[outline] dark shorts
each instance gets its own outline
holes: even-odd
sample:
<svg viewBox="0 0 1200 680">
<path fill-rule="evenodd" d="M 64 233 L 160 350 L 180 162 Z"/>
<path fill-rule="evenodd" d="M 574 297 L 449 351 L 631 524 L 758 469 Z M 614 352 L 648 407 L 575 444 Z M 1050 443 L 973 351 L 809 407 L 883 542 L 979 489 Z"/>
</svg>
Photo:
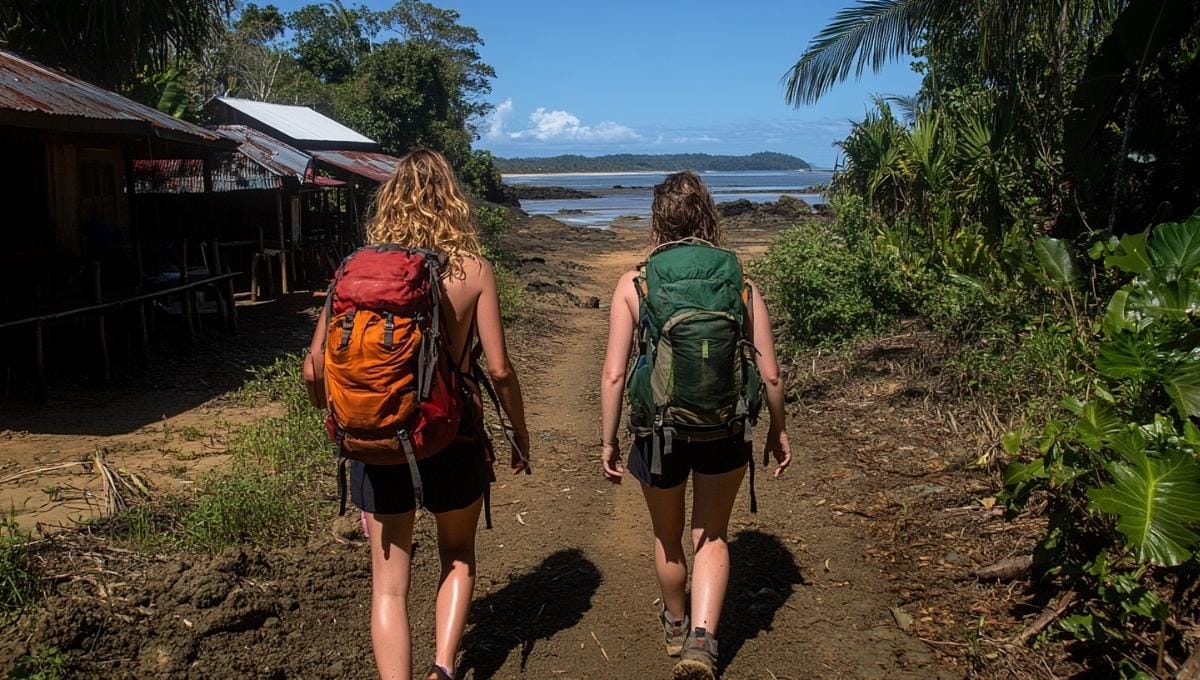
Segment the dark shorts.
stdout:
<svg viewBox="0 0 1200 680">
<path fill-rule="evenodd" d="M 466 508 L 478 500 L 491 480 L 492 470 L 486 459 L 482 445 L 478 443 L 456 443 L 434 456 L 417 463 L 423 486 L 424 506 L 429 512 L 438 513 Z M 408 465 L 373 465 L 351 460 L 350 481 L 352 502 L 361 510 L 372 513 L 389 514 L 405 513 L 415 509 L 415 496 Z"/>
<path fill-rule="evenodd" d="M 628 461 L 628 470 L 633 477 L 652 488 L 673 488 L 687 481 L 691 472 L 710 475 L 723 474 L 747 465 L 752 456 L 752 442 L 747 442 L 739 434 L 728 438 L 704 442 L 689 442 L 676 440 L 673 444 L 671 454 L 663 456 L 661 475 L 651 475 L 650 469 L 652 437 L 639 437 L 635 439 Z"/>
</svg>

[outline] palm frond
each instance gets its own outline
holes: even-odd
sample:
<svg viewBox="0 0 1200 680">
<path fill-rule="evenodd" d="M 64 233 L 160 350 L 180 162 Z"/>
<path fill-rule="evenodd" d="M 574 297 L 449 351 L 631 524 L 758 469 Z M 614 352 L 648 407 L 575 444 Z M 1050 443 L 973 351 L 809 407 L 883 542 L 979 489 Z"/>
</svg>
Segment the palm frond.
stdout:
<svg viewBox="0 0 1200 680">
<path fill-rule="evenodd" d="M 829 24 L 810 42 L 806 51 L 786 75 L 786 102 L 797 107 L 815 102 L 835 84 L 846 79 L 853 69 L 856 77 L 860 77 L 869 64 L 873 71 L 879 71 L 888 60 L 898 58 L 912 49 L 928 23 L 939 0 L 859 0 L 858 5 L 840 10 Z"/>
<path fill-rule="evenodd" d="M 898 108 L 907 124 L 913 125 L 917 122 L 918 116 L 927 109 L 927 103 L 923 101 L 918 95 L 905 95 L 888 94 L 879 96 L 881 100 Z"/>
</svg>

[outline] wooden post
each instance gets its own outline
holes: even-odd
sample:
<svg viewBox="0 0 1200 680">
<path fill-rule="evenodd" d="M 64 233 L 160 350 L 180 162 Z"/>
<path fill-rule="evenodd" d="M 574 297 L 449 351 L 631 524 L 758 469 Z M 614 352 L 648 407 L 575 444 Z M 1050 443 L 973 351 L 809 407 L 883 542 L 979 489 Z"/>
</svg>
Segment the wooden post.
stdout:
<svg viewBox="0 0 1200 680">
<path fill-rule="evenodd" d="M 288 294 L 286 255 L 287 248 L 285 235 L 284 224 L 283 192 L 281 186 L 276 192 L 277 204 L 277 217 L 280 248 L 281 293 Z"/>
<path fill-rule="evenodd" d="M 286 295 L 289 293 L 288 280 L 288 250 L 280 250 L 280 261 L 281 289 L 282 294 Z"/>
<path fill-rule="evenodd" d="M 228 315 L 228 330 L 235 335 L 238 331 L 238 325 L 236 303 L 234 295 L 234 279 L 231 277 L 226 280 L 229 310 Z"/>
<path fill-rule="evenodd" d="M 258 253 L 252 256 L 251 264 L 250 299 L 252 303 L 257 302 L 259 291 L 259 267 L 262 256 L 262 250 Z"/>
</svg>

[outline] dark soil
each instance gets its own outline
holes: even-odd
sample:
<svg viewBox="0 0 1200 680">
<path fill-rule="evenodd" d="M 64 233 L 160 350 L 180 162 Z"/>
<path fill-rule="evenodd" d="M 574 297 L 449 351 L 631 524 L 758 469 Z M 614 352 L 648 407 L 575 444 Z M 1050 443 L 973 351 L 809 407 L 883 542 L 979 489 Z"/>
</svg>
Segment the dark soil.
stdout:
<svg viewBox="0 0 1200 680">
<path fill-rule="evenodd" d="M 753 516 L 740 498 L 731 525 L 732 576 L 720 633 L 723 678 L 876 678 L 1031 677 L 1072 670 L 1064 659 L 1043 661 L 1005 643 L 1037 607 L 1021 607 L 1020 592 L 1010 585 L 976 582 L 973 569 L 1029 549 L 1028 523 L 1007 524 L 994 507 L 992 475 L 970 465 L 981 453 L 973 414 L 940 386 L 937 337 L 912 327 L 897 337 L 877 342 L 850 358 L 806 357 L 795 364 L 790 429 L 796 462 L 782 478 L 758 475 L 760 512 Z M 457 678 L 667 678 L 671 663 L 662 651 L 648 518 L 635 482 L 612 487 L 599 473 L 597 399 L 611 284 L 645 253 L 645 231 L 623 227 L 610 232 L 568 229 L 547 218 L 532 218 L 508 240 L 530 289 L 533 314 L 509 339 L 528 403 L 535 475 L 501 478 L 493 491 L 495 530 L 480 530 L 478 586 Z M 114 548 L 102 536 L 67 531 L 36 546 L 53 588 L 38 610 L 0 632 L 0 665 L 47 645 L 68 652 L 70 672 L 81 677 L 192 678 L 374 678 L 368 627 L 370 582 L 367 546 L 351 518 L 315 529 L 307 544 L 280 548 L 238 547 L 216 557 L 139 555 Z M 410 608 L 417 666 L 432 658 L 433 599 L 438 571 L 432 517 L 419 517 Z M 773 228 L 730 228 L 730 238 L 747 253 L 761 252 Z M 567 302 L 597 298 L 599 308 Z"/>
</svg>

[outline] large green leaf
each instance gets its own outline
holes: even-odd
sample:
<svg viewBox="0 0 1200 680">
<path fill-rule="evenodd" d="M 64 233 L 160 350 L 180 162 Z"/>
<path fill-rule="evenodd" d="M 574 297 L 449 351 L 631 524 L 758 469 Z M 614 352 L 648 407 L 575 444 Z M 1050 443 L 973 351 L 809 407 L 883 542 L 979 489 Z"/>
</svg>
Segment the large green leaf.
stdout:
<svg viewBox="0 0 1200 680">
<path fill-rule="evenodd" d="M 1186 321 L 1200 310 L 1200 286 L 1193 278 L 1184 278 L 1173 280 L 1155 277 L 1148 281 L 1139 281 L 1132 288 L 1126 301 L 1127 311 L 1141 312 L 1153 318 Z"/>
<path fill-rule="evenodd" d="M 1162 358 L 1157 346 L 1147 334 L 1137 334 L 1127 331 L 1120 331 L 1101 344 L 1096 361 L 1096 368 L 1107 377 L 1119 379 L 1126 378 L 1144 378 L 1156 376 Z"/>
<path fill-rule="evenodd" d="M 1064 287 L 1073 283 L 1080 278 L 1080 272 L 1067 244 L 1063 240 L 1047 237 L 1043 237 L 1034 242 L 1034 251 L 1041 267 L 1042 272 L 1048 282 L 1055 287 Z"/>
<path fill-rule="evenodd" d="M 1127 456 L 1128 463 L 1110 462 L 1106 466 L 1113 479 L 1112 483 L 1088 491 L 1093 507 L 1102 512 L 1116 516 L 1118 529 L 1139 559 L 1156 565 L 1175 566 L 1189 559 L 1200 536 L 1193 529 L 1200 521 L 1200 466 L 1192 456 L 1177 451 L 1162 458 L 1151 458 L 1143 453 Z"/>
<path fill-rule="evenodd" d="M 1076 434 L 1083 443 L 1093 450 L 1101 450 L 1110 439 L 1124 428 L 1125 423 L 1107 403 L 1093 400 L 1086 403 L 1082 408 L 1079 420 L 1076 425 Z"/>
<path fill-rule="evenodd" d="M 1183 419 L 1193 416 L 1200 416 L 1200 360 L 1193 353 L 1162 377 L 1163 386 Z"/>
<path fill-rule="evenodd" d="M 1120 240 L 1118 247 L 1118 252 L 1105 258 L 1105 264 L 1110 267 L 1115 267 L 1129 273 L 1140 274 L 1148 272 L 1152 265 L 1147 248 L 1147 235 L 1142 233 L 1124 235 Z"/>
<path fill-rule="evenodd" d="M 1168 280 L 1187 279 L 1200 265 L 1200 215 L 1196 215 L 1181 223 L 1170 223 L 1162 224 L 1155 228 L 1150 243 L 1151 252 L 1158 266 L 1162 268 L 1164 277 Z"/>
</svg>

